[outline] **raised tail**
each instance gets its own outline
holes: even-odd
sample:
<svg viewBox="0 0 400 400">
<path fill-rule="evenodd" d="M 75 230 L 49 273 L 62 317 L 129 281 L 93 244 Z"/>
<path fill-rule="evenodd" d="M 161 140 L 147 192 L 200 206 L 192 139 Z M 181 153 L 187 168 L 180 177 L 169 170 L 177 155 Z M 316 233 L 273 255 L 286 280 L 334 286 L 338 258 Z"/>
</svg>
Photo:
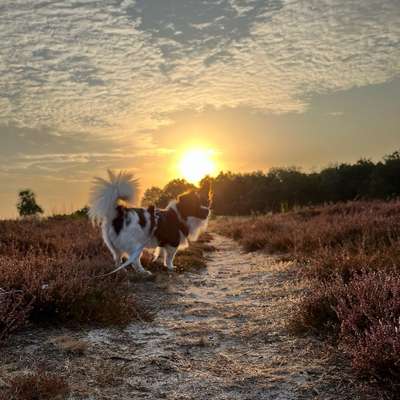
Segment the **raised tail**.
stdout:
<svg viewBox="0 0 400 400">
<path fill-rule="evenodd" d="M 134 178 L 133 174 L 125 171 L 121 171 L 117 175 L 108 169 L 109 181 L 98 177 L 95 178 L 90 192 L 89 201 L 89 218 L 95 223 L 100 223 L 105 220 L 111 221 L 116 215 L 116 207 L 120 201 L 128 203 L 135 203 L 137 199 L 139 188 L 139 184 L 138 180 Z"/>
</svg>

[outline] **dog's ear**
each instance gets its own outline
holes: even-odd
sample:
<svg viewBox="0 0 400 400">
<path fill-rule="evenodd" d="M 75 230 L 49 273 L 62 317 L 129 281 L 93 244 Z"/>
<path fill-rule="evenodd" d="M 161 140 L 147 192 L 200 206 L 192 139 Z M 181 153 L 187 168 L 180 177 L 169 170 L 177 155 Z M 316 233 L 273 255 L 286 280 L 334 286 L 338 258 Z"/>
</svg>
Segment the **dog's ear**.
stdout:
<svg viewBox="0 0 400 400">
<path fill-rule="evenodd" d="M 197 199 L 197 195 L 192 191 L 188 191 L 178 195 L 177 200 L 177 204 L 183 209 L 188 209 L 192 208 Z"/>
<path fill-rule="evenodd" d="M 180 202 L 188 202 L 194 199 L 198 196 L 195 191 L 196 190 L 190 190 L 178 195 L 177 199 L 179 203 Z"/>
<path fill-rule="evenodd" d="M 191 190 L 182 194 L 178 196 L 177 202 L 177 206 L 179 211 L 183 218 L 190 216 L 197 216 L 198 212 L 201 207 L 201 203 L 199 195 L 195 191 Z"/>
</svg>

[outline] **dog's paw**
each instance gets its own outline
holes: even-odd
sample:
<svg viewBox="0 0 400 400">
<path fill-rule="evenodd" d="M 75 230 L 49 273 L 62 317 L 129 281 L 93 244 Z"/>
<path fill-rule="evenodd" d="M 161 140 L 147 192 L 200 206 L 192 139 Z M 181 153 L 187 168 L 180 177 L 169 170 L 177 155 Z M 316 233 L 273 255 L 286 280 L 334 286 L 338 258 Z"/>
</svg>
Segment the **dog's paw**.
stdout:
<svg viewBox="0 0 400 400">
<path fill-rule="evenodd" d="M 146 277 L 149 277 L 153 275 L 154 274 L 150 271 L 148 270 L 144 270 L 140 272 L 140 274 Z"/>
<path fill-rule="evenodd" d="M 138 272 L 137 276 L 139 280 L 144 281 L 153 280 L 155 277 L 155 275 L 151 272 L 147 270 L 143 270 L 143 271 Z"/>
</svg>

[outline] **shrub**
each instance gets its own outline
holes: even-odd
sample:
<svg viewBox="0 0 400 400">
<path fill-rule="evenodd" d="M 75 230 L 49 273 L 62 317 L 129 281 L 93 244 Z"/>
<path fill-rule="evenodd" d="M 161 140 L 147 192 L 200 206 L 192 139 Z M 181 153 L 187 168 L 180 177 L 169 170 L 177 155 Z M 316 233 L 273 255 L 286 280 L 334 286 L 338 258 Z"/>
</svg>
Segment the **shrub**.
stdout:
<svg viewBox="0 0 400 400">
<path fill-rule="evenodd" d="M 338 280 L 335 284 L 315 283 L 309 293 L 303 297 L 297 305 L 296 309 L 288 323 L 289 330 L 297 334 L 303 334 L 311 331 L 316 334 L 334 334 L 338 332 L 339 326 L 339 319 L 337 315 L 336 310 L 338 299 L 344 291 L 344 285 Z"/>
<path fill-rule="evenodd" d="M 391 275 L 379 270 L 378 272 L 364 274 L 354 279 L 347 285 L 346 290 L 338 299 L 336 310 L 341 324 L 341 337 L 347 352 L 351 355 L 354 369 L 364 376 L 369 376 L 394 387 L 400 387 L 400 332 L 399 328 L 400 316 L 400 274 Z"/>
<path fill-rule="evenodd" d="M 389 385 L 394 393 L 399 393 L 400 387 L 400 320 L 384 323 L 380 322 L 373 325 L 354 343 L 354 347 L 348 347 L 347 351 L 351 352 L 353 365 L 360 375 L 376 378 L 381 383 Z"/>
<path fill-rule="evenodd" d="M 390 275 L 381 271 L 374 273 L 366 273 L 354 279 L 346 285 L 346 289 L 338 299 L 338 303 L 336 308 L 338 316 L 341 322 L 341 333 L 346 340 L 351 342 L 359 338 L 373 326 L 381 323 L 390 324 L 397 320 L 400 316 L 400 275 Z"/>
<path fill-rule="evenodd" d="M 20 292 L 13 290 L 8 291 L 0 290 L 0 344 L 7 339 L 8 336 L 19 328 L 25 325 L 28 316 L 31 310 L 31 303 L 25 301 L 24 296 Z"/>
</svg>

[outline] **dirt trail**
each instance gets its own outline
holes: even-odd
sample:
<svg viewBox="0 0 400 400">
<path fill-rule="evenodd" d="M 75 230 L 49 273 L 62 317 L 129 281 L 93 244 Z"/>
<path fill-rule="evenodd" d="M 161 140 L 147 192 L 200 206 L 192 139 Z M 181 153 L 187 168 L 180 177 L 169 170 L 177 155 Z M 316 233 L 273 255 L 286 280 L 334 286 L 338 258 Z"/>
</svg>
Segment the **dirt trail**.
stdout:
<svg viewBox="0 0 400 400">
<path fill-rule="evenodd" d="M 242 253 L 235 242 L 214 234 L 213 244 L 217 250 L 209 255 L 208 269 L 200 274 L 190 273 L 170 277 L 161 274 L 155 282 L 144 282 L 142 295 L 148 303 L 157 303 L 160 308 L 154 321 L 150 323 L 135 323 L 123 330 L 97 329 L 79 333 L 69 332 L 72 337 L 89 342 L 89 347 L 83 356 L 69 356 L 53 351 L 51 356 L 55 369 L 66 371 L 74 393 L 71 399 L 257 399 L 358 399 L 349 383 L 344 383 L 343 374 L 326 359 L 318 341 L 307 338 L 296 338 L 288 334 L 284 323 L 292 305 L 303 289 L 293 278 L 293 265 L 261 253 Z M 52 338 L 44 338 L 45 332 L 36 332 L 31 345 L 20 348 L 20 353 L 28 353 L 40 358 L 56 337 L 66 333 L 62 330 L 53 333 Z"/>
</svg>

